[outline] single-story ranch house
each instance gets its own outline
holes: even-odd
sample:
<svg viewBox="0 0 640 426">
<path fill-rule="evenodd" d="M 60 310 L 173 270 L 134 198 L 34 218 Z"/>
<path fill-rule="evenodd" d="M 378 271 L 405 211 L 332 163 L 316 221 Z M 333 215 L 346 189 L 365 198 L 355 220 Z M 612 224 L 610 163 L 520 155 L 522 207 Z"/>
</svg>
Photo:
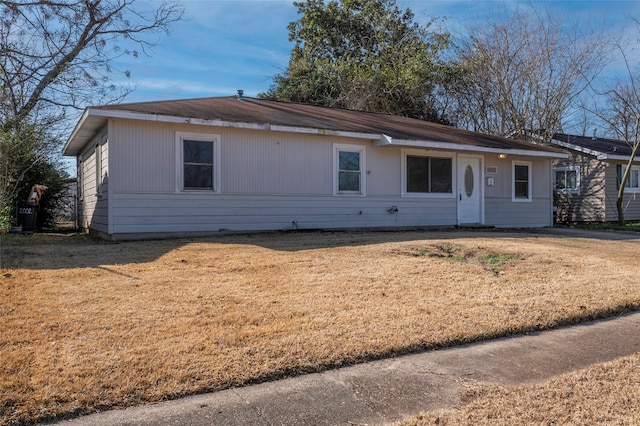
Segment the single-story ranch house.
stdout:
<svg viewBox="0 0 640 426">
<path fill-rule="evenodd" d="M 616 204 L 619 185 L 632 151 L 632 146 L 625 141 L 598 137 L 580 136 L 555 133 L 550 145 L 568 150 L 569 158 L 555 160 L 553 164 L 555 196 L 558 220 L 572 222 L 597 222 L 618 220 Z M 625 187 L 624 204 L 625 220 L 640 220 L 640 159 L 634 161 Z"/>
<path fill-rule="evenodd" d="M 87 108 L 62 150 L 64 155 L 77 157 L 79 222 L 81 228 L 109 239 L 121 239 L 200 235 L 227 231 L 448 226 L 474 224 L 501 227 L 550 227 L 553 221 L 552 160 L 568 157 L 564 152 L 553 147 L 529 144 L 404 117 L 271 101 L 238 96 L 111 105 Z"/>
</svg>

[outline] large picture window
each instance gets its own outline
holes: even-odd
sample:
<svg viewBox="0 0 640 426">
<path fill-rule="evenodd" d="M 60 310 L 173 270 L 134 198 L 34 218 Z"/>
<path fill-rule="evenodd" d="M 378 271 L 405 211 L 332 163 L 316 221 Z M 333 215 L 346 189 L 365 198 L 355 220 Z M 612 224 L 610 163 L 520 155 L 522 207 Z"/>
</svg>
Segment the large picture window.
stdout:
<svg viewBox="0 0 640 426">
<path fill-rule="evenodd" d="M 531 171 L 532 167 L 531 162 L 524 162 L 514 161 L 512 165 L 512 175 L 513 179 L 512 186 L 512 201 L 532 201 L 531 180 Z"/>
<path fill-rule="evenodd" d="M 179 160 L 178 169 L 178 189 L 182 191 L 197 190 L 205 190 L 219 192 L 220 161 L 219 156 L 219 137 L 215 135 L 181 133 L 177 133 L 177 156 Z"/>
<path fill-rule="evenodd" d="M 365 164 L 365 147 L 358 145 L 340 145 L 336 144 L 334 147 L 334 195 L 365 195 L 365 176 L 364 172 Z"/>
<path fill-rule="evenodd" d="M 406 155 L 406 193 L 410 194 L 413 193 L 419 194 L 424 193 L 443 193 L 448 194 L 452 193 L 452 159 L 448 158 L 428 157 L 424 156 Z"/>
<path fill-rule="evenodd" d="M 413 149 L 403 149 L 401 169 L 402 173 L 401 184 L 401 195 L 411 197 L 453 197 L 454 175 L 454 161 L 455 155 L 438 151 L 429 151 Z"/>
</svg>

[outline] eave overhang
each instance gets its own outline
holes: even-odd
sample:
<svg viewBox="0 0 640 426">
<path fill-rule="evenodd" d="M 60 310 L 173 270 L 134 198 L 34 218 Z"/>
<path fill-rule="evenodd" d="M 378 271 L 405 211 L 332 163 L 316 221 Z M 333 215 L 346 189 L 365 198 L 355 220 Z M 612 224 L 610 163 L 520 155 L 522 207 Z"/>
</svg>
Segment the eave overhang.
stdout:
<svg viewBox="0 0 640 426">
<path fill-rule="evenodd" d="M 402 140 L 394 139 L 386 135 L 382 135 L 382 137 L 376 144 L 376 146 L 394 146 L 412 148 L 419 148 L 439 150 L 460 151 L 479 153 L 496 154 L 498 155 L 503 154 L 513 156 L 525 156 L 543 158 L 551 158 L 564 159 L 568 158 L 568 154 L 556 152 L 540 150 L 534 150 L 511 148 L 498 148 L 468 145 L 436 141 L 408 140 Z"/>
<path fill-rule="evenodd" d="M 577 145 L 566 142 L 553 139 L 552 142 L 555 145 L 578 152 L 590 155 L 601 161 L 607 160 L 614 161 L 623 161 L 628 162 L 630 156 L 626 155 L 620 155 L 613 152 L 604 152 L 596 150 L 590 149 Z M 640 162 L 640 158 L 638 159 L 634 159 L 634 163 L 636 162 Z"/>
<path fill-rule="evenodd" d="M 294 133 L 337 136 L 360 139 L 377 140 L 380 134 L 355 132 L 325 129 L 310 128 L 259 123 L 199 119 L 195 118 L 140 113 L 125 111 L 95 109 L 87 108 L 63 148 L 62 153 L 66 156 L 77 156 L 83 148 L 99 130 L 105 126 L 109 118 L 180 124 L 188 124 L 204 126 L 229 128 L 259 130 Z"/>
<path fill-rule="evenodd" d="M 186 124 L 215 127 L 256 130 L 318 135 L 327 135 L 373 141 L 375 145 L 380 147 L 392 146 L 457 151 L 494 154 L 503 154 L 515 156 L 525 156 L 543 158 L 568 158 L 568 154 L 538 149 L 498 148 L 438 141 L 420 140 L 409 140 L 395 139 L 385 134 L 347 131 L 293 126 L 211 119 L 202 119 L 167 115 L 143 113 L 120 110 L 93 108 L 86 109 L 64 146 L 62 152 L 66 156 L 78 156 L 84 147 L 101 129 L 105 127 L 111 118 L 165 123 Z"/>
</svg>

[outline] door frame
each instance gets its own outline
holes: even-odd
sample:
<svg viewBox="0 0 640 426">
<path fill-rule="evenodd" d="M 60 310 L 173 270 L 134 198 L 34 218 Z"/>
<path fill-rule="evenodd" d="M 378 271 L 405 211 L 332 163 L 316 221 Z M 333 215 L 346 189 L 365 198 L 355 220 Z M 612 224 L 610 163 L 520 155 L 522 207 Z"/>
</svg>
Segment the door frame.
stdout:
<svg viewBox="0 0 640 426">
<path fill-rule="evenodd" d="M 484 155 L 462 154 L 458 154 L 456 161 L 456 213 L 457 217 L 456 223 L 459 225 L 467 223 L 465 222 L 461 222 L 461 210 L 460 208 L 461 194 L 463 182 L 460 181 L 461 168 L 461 164 L 464 158 L 478 159 L 478 174 L 477 178 L 478 186 L 478 216 L 479 220 L 477 224 L 482 226 L 485 222 L 484 195 Z"/>
</svg>

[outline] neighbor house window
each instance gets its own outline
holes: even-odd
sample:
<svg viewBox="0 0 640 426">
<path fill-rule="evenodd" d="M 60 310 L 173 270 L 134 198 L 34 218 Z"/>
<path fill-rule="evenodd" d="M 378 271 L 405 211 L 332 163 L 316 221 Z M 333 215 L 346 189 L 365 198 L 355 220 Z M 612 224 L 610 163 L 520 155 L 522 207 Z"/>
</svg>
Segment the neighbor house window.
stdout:
<svg viewBox="0 0 640 426">
<path fill-rule="evenodd" d="M 566 193 L 579 193 L 579 185 L 580 177 L 579 168 L 575 166 L 569 167 L 559 167 L 553 169 L 554 185 L 555 192 Z"/>
<path fill-rule="evenodd" d="M 640 192 L 640 166 L 631 166 L 625 185 L 625 192 Z M 618 184 L 617 186 L 618 188 L 621 181 L 627 167 L 622 165 L 617 165 Z"/>
<path fill-rule="evenodd" d="M 365 195 L 365 147 L 360 145 L 336 145 L 334 147 L 334 195 Z"/>
<path fill-rule="evenodd" d="M 219 192 L 220 184 L 220 147 L 219 136 L 193 133 L 186 133 L 178 132 L 176 138 L 177 142 L 176 146 L 176 150 L 178 161 L 177 167 L 178 183 L 177 187 L 179 191 L 200 190 L 205 190 Z"/>
<path fill-rule="evenodd" d="M 408 195 L 433 194 L 452 194 L 453 180 L 453 161 L 451 157 L 444 157 L 420 155 L 414 155 L 407 152 L 404 156 L 404 171 L 403 194 Z"/>
<path fill-rule="evenodd" d="M 512 164 L 512 175 L 513 179 L 512 186 L 512 201 L 532 201 L 531 186 L 531 171 L 532 167 L 531 162 L 526 162 L 514 161 Z"/>
</svg>

